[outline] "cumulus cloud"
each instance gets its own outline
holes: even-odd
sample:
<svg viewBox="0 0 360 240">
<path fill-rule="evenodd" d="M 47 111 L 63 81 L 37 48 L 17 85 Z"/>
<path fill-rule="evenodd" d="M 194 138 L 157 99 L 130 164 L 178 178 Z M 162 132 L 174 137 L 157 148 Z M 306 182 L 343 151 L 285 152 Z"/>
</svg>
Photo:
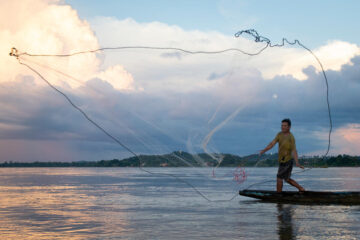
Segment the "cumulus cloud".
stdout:
<svg viewBox="0 0 360 240">
<path fill-rule="evenodd" d="M 29 153 L 19 156 L 13 160 L 19 160 L 20 156 L 28 156 L 29 160 L 35 160 L 39 157 L 36 153 L 36 149 L 44 153 L 45 158 L 51 159 L 50 152 L 41 146 L 51 146 L 47 143 L 35 144 L 36 138 L 44 138 L 53 141 L 51 147 L 56 145 L 55 139 L 81 139 L 81 134 L 77 133 L 76 128 L 82 120 L 76 117 L 71 120 L 62 117 L 73 117 L 62 99 L 54 97 L 54 93 L 31 71 L 18 63 L 14 57 L 9 57 L 10 48 L 15 47 L 21 52 L 25 51 L 37 54 L 62 54 L 99 48 L 98 41 L 89 24 L 79 18 L 75 10 L 59 1 L 44 0 L 28 1 L 15 1 L 0 1 L 0 71 L 1 77 L 0 81 L 1 87 L 0 91 L 2 116 L 0 126 L 2 143 L 7 146 L 6 142 L 11 140 L 13 145 L 18 144 L 19 149 L 26 149 L 26 143 L 34 147 L 33 156 Z M 90 53 L 69 58 L 35 57 L 21 56 L 20 60 L 36 69 L 53 84 L 76 95 L 80 96 L 81 88 L 88 87 L 87 94 L 91 94 L 87 82 L 94 78 L 100 77 L 118 91 L 134 90 L 132 76 L 119 64 L 112 65 L 107 68 L 101 68 L 101 57 L 94 53 Z M 67 152 L 70 159 L 75 159 L 71 156 L 78 156 L 75 151 L 62 151 L 65 145 L 58 141 L 59 145 L 58 151 L 54 151 L 54 155 L 63 156 L 62 152 Z M 7 160 L 7 155 L 2 154 L 3 160 Z M 62 111 L 62 107 L 66 107 L 66 110 Z"/>
<path fill-rule="evenodd" d="M 185 68 L 193 73 L 198 73 L 193 78 L 187 77 L 188 81 L 191 82 L 196 78 L 198 83 L 204 77 L 200 73 L 209 69 L 219 69 L 220 72 L 225 72 L 234 67 L 238 67 L 238 63 L 241 62 L 241 66 L 247 69 L 251 68 L 255 68 L 259 70 L 265 79 L 271 79 L 278 75 L 291 75 L 299 80 L 304 80 L 308 77 L 303 73 L 303 69 L 313 65 L 317 71 L 321 70 L 319 65 L 313 56 L 306 50 L 296 45 L 279 48 L 269 48 L 258 57 L 251 57 L 234 52 L 227 54 L 222 54 L 214 56 L 200 57 L 190 57 L 186 58 L 187 54 L 172 52 L 159 52 L 159 58 L 152 58 L 152 62 L 151 66 L 145 59 L 154 51 L 146 51 L 142 58 L 143 61 L 138 61 L 138 56 L 133 52 L 122 52 L 121 56 L 117 56 L 113 55 L 109 57 L 109 62 L 115 61 L 124 61 L 125 57 L 128 65 L 132 72 L 139 74 L 139 80 L 143 79 L 143 75 L 147 76 L 147 81 L 152 75 L 156 79 L 157 76 L 148 72 L 156 71 L 167 72 L 169 68 L 175 65 L 178 69 Z M 253 43 L 253 39 L 244 37 L 237 38 L 216 32 L 186 31 L 176 26 L 172 26 L 157 22 L 143 23 L 139 23 L 131 19 L 119 20 L 115 18 L 107 17 L 98 17 L 89 21 L 97 35 L 101 44 L 105 46 L 141 46 L 172 47 L 183 48 L 189 50 L 214 51 L 229 48 L 238 48 L 246 52 L 255 53 L 265 45 Z M 353 57 L 360 54 L 360 49 L 358 45 L 336 40 L 331 40 L 327 45 L 311 50 L 316 54 L 323 64 L 325 70 L 340 70 L 341 66 L 350 62 Z M 162 67 L 154 69 L 153 66 L 157 64 Z M 169 56 L 173 57 L 173 61 L 169 61 Z"/>
<path fill-rule="evenodd" d="M 360 54 L 360 49 L 357 45 L 341 41 L 331 41 L 326 45 L 312 51 L 319 58 L 323 65 L 325 70 L 332 70 L 339 71 L 344 64 L 348 64 L 353 57 Z M 304 80 L 308 78 L 303 71 L 304 68 L 310 65 L 315 66 L 316 70 L 321 72 L 321 68 L 312 55 L 307 52 L 303 50 L 301 51 L 295 51 L 287 56 L 285 57 L 290 60 L 285 60 L 283 64 L 282 69 L 276 74 L 287 75 L 291 75 L 300 80 Z"/>
<path fill-rule="evenodd" d="M 79 18 L 76 11 L 69 6 L 57 1 L 38 0 L 36 1 L 18 1 L 3 1 L 0 3 L 1 11 L 0 19 L 1 23 L 0 28 L 0 48 L 2 65 L 0 66 L 1 82 L 10 81 L 16 77 L 19 73 L 25 74 L 29 74 L 29 70 L 18 64 L 15 58 L 9 58 L 8 54 L 11 48 L 15 47 L 21 52 L 25 51 L 29 53 L 38 54 L 65 54 L 80 51 L 91 50 L 99 48 L 98 40 L 87 22 Z M 111 83 L 118 89 L 124 86 L 127 89 L 131 88 L 130 75 L 120 66 L 111 66 L 103 72 L 99 69 L 102 60 L 94 53 L 90 53 L 67 58 L 43 57 L 30 58 L 24 55 L 20 57 L 24 62 L 34 64 L 37 68 L 57 70 L 71 75 L 74 78 L 64 80 L 64 75 L 54 74 L 50 76 L 54 84 L 65 85 L 75 88 L 83 84 L 88 80 L 99 75 L 106 75 Z"/>
<path fill-rule="evenodd" d="M 115 89 L 122 90 L 134 90 L 134 85 L 133 87 L 134 80 L 131 74 L 126 71 L 123 66 L 119 65 L 114 65 L 99 73 L 98 76 L 99 78 L 104 80 L 112 85 Z"/>
<path fill-rule="evenodd" d="M 330 155 L 338 154 L 359 155 L 360 153 L 360 126 L 359 122 L 354 124 L 347 124 L 341 127 L 336 129 L 333 134 L 332 141 L 332 148 L 330 152 Z M 329 137 L 323 132 L 317 132 L 317 136 L 319 140 L 325 140 Z"/>
<path fill-rule="evenodd" d="M 15 58 L 9 58 L 8 54 L 11 47 L 16 47 L 21 51 L 26 51 L 34 53 L 50 53 L 59 54 L 83 48 L 96 48 L 98 43 L 89 26 L 86 22 L 79 19 L 76 12 L 68 6 L 64 5 L 59 5 L 54 1 L 51 2 L 39 0 L 37 1 L 1 1 L 1 19 L 2 24 L 0 32 L 1 59 L 3 63 L 0 67 L 0 74 L 3 76 L 1 82 L 12 80 L 18 73 L 29 74 L 26 68 L 18 64 Z M 58 65 L 77 76 L 81 75 L 90 76 L 98 64 L 94 55 L 79 56 L 72 60 L 46 59 L 46 63 L 52 66 Z"/>
</svg>

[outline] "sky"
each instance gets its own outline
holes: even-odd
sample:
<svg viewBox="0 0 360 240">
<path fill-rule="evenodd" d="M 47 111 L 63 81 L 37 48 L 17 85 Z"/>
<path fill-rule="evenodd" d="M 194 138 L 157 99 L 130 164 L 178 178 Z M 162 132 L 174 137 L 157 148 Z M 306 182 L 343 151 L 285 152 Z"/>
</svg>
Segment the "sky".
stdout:
<svg viewBox="0 0 360 240">
<path fill-rule="evenodd" d="M 358 24 L 357 14 L 360 9 L 359 1 L 304 1 L 300 3 L 284 1 L 235 1 L 231 0 L 167 1 L 100 1 L 17 0 L 0 2 L 0 99 L 0 161 L 72 161 L 123 158 L 132 155 L 90 123 L 60 94 L 52 89 L 34 72 L 18 61 L 33 68 L 55 87 L 63 92 L 93 120 L 136 154 L 161 154 L 178 150 L 190 152 L 218 152 L 244 155 L 257 153 L 267 145 L 280 130 L 282 118 L 289 118 L 294 122 L 291 130 L 295 137 L 299 155 L 322 155 L 326 151 L 329 126 L 325 81 L 318 62 L 308 51 L 298 46 L 287 46 L 267 49 L 257 56 L 250 56 L 234 51 L 218 54 L 189 54 L 174 50 L 128 49 L 86 53 L 68 57 L 33 57 L 21 55 L 19 59 L 9 56 L 10 49 L 15 46 L 20 53 L 47 54 L 65 54 L 96 49 L 103 47 L 134 46 L 180 48 L 192 51 L 216 51 L 235 47 L 251 54 L 265 46 L 248 36 L 234 37 L 235 32 L 252 28 L 275 44 L 285 37 L 291 42 L 297 39 L 314 53 L 322 63 L 328 79 L 330 104 L 333 123 L 330 155 L 345 154 L 360 155 L 360 147 L 360 32 L 355 30 Z"/>
</svg>

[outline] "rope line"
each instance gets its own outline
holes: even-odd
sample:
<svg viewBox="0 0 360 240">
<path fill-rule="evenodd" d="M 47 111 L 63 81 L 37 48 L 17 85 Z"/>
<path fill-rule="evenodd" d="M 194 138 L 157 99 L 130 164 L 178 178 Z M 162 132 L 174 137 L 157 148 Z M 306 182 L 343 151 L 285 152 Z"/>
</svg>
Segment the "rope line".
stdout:
<svg viewBox="0 0 360 240">
<path fill-rule="evenodd" d="M 254 53 L 250 53 L 242 50 L 238 48 L 231 48 L 215 51 L 193 51 L 180 48 L 168 47 L 161 47 L 141 46 L 121 46 L 117 47 L 105 47 L 92 50 L 85 51 L 81 51 L 68 54 L 31 54 L 26 52 L 20 53 L 17 55 L 20 56 L 25 55 L 33 57 L 69 57 L 81 54 L 89 53 L 93 53 L 102 51 L 111 50 L 116 50 L 137 49 L 158 50 L 171 50 L 178 51 L 189 54 L 219 54 L 229 52 L 239 52 L 246 55 L 253 56 L 260 54 L 260 53 L 268 47 L 265 47 Z"/>
</svg>

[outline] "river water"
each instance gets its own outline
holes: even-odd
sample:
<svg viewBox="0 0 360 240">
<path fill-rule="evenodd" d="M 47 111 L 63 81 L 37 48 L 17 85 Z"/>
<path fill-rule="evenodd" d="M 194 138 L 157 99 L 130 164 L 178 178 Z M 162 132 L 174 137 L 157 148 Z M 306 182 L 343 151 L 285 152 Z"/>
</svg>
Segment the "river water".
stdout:
<svg viewBox="0 0 360 240">
<path fill-rule="evenodd" d="M 275 179 L 273 181 L 251 187 L 259 189 L 275 189 L 276 168 L 246 168 L 247 180 L 243 183 L 234 182 L 230 173 L 232 169 L 216 169 L 216 175 L 208 168 L 166 168 L 146 169 L 152 172 L 175 175 L 178 179 L 167 175 L 149 174 L 137 168 L 1 168 L 0 173 L 0 239 L 208 239 L 360 239 L 360 206 L 322 205 L 303 205 L 267 203 L 236 195 L 239 190 L 258 182 Z M 338 191 L 360 191 L 360 168 L 319 168 L 304 172 L 292 177 L 309 190 Z M 292 189 L 286 185 L 287 190 Z"/>
</svg>

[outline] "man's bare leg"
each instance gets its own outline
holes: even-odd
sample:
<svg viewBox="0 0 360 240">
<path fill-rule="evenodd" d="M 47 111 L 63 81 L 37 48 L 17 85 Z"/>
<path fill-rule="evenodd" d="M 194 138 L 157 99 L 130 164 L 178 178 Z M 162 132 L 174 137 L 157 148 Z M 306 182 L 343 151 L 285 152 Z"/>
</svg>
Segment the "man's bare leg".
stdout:
<svg viewBox="0 0 360 240">
<path fill-rule="evenodd" d="M 290 178 L 287 180 L 285 180 L 286 182 L 295 187 L 301 192 L 305 191 L 305 189 L 294 180 Z"/>
<path fill-rule="evenodd" d="M 277 178 L 277 190 L 278 194 L 280 192 L 282 192 L 283 183 L 283 179 L 279 178 Z"/>
</svg>

